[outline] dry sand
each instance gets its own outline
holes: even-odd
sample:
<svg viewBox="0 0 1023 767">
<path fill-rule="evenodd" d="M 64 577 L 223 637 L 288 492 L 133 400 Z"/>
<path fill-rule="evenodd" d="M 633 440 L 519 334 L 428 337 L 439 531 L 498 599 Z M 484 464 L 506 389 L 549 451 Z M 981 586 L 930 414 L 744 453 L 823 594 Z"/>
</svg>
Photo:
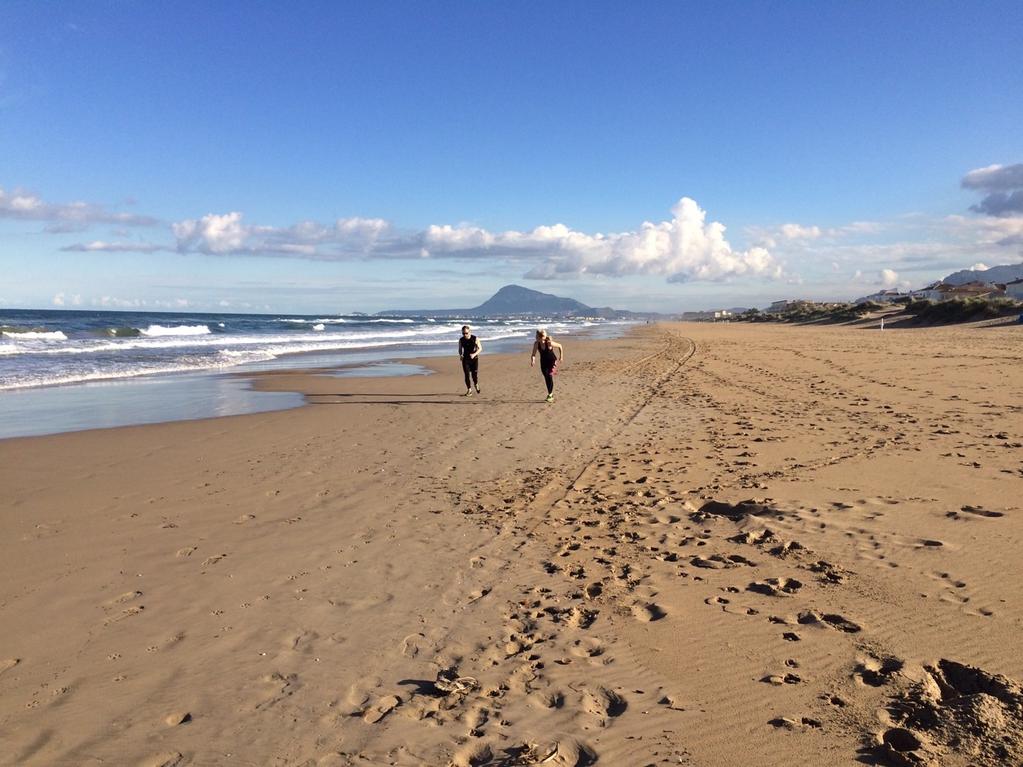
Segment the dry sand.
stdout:
<svg viewBox="0 0 1023 767">
<path fill-rule="evenodd" d="M 297 374 L 264 375 L 260 386 L 305 391 L 310 405 L 287 412 L 1 441 L 0 453 L 0 763 L 23 765 L 650 765 L 1021 764 L 1023 749 L 1020 636 L 1023 517 L 1023 327 L 899 331 L 735 325 L 642 327 L 625 340 L 569 344 L 556 404 L 544 405 L 542 381 L 523 355 L 482 359 L 483 396 L 463 399 L 457 359 L 437 361 L 435 376 L 376 380 Z"/>
</svg>

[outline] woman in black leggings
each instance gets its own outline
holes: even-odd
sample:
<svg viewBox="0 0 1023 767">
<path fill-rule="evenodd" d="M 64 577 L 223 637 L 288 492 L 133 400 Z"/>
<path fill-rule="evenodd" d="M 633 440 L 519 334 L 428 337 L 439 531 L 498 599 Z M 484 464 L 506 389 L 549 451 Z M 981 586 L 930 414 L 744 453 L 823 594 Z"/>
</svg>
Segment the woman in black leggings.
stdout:
<svg viewBox="0 0 1023 767">
<path fill-rule="evenodd" d="M 536 339 L 533 346 L 530 363 L 531 367 L 535 365 L 536 357 L 540 357 L 540 366 L 548 392 L 546 402 L 553 403 L 554 376 L 558 362 L 564 358 L 563 346 L 548 336 L 544 329 L 536 331 Z"/>
</svg>

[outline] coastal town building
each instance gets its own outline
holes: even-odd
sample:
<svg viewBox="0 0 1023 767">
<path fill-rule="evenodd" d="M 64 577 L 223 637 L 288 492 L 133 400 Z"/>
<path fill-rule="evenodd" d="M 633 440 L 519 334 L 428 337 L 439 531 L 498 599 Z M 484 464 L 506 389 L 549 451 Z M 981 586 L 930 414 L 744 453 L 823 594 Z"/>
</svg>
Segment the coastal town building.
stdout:
<svg viewBox="0 0 1023 767">
<path fill-rule="evenodd" d="M 804 300 L 795 300 L 790 299 L 772 302 L 769 307 L 765 310 L 768 313 L 780 313 L 800 308 L 809 306 L 812 302 Z"/>
<path fill-rule="evenodd" d="M 959 285 L 952 285 L 942 282 L 937 282 L 921 290 L 911 292 L 910 297 L 935 301 L 945 301 L 954 299 L 977 298 L 991 298 L 1005 296 L 1005 290 L 997 285 L 980 282 L 972 282 Z"/>
<path fill-rule="evenodd" d="M 1005 284 L 1005 293 L 1006 297 L 1018 300 L 1023 301 L 1023 278 L 1021 278 Z"/>
<path fill-rule="evenodd" d="M 856 305 L 869 302 L 882 303 L 890 303 L 902 298 L 909 297 L 910 294 L 901 292 L 897 290 L 884 290 L 859 298 L 855 300 Z"/>
</svg>

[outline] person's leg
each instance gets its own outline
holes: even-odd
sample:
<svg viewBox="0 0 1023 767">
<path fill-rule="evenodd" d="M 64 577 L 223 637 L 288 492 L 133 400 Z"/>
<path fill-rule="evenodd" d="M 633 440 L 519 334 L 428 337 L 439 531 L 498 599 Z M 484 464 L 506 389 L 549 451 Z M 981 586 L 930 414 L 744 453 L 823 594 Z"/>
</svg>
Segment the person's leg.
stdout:
<svg viewBox="0 0 1023 767">
<path fill-rule="evenodd" d="M 475 386 L 477 390 L 479 390 L 478 377 L 479 357 L 471 360 L 470 365 L 471 375 L 472 381 Z"/>
<path fill-rule="evenodd" d="M 554 381 L 552 373 L 548 370 L 543 370 L 543 375 L 549 396 L 553 394 L 554 385 Z"/>
<path fill-rule="evenodd" d="M 470 361 L 464 358 L 463 357 L 462 362 L 463 371 L 466 389 L 467 393 L 471 390 L 470 369 Z"/>
</svg>

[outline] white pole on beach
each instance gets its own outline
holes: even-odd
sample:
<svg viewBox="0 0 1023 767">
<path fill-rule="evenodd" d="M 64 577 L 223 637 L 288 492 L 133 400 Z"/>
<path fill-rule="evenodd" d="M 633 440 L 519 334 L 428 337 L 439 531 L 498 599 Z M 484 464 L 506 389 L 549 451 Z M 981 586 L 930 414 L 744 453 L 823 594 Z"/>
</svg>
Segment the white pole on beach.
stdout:
<svg viewBox="0 0 1023 767">
<path fill-rule="evenodd" d="M 884 329 L 884 317 L 881 317 L 880 320 L 880 330 L 883 331 Z"/>
</svg>

